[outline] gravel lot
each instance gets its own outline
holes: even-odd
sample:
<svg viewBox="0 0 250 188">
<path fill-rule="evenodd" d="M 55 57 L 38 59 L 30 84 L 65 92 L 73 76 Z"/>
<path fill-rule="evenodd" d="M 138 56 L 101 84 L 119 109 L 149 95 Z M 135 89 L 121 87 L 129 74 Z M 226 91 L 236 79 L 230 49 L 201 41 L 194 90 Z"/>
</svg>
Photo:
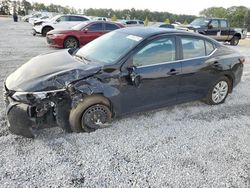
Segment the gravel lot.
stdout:
<svg viewBox="0 0 250 188">
<path fill-rule="evenodd" d="M 90 134 L 85 133 L 77 134 L 65 134 L 61 129 L 57 128 L 38 131 L 36 140 L 28 139 L 10 134 L 6 127 L 5 110 L 2 97 L 2 90 L 0 93 L 0 187 L 127 187 L 241 187 L 245 188 L 250 187 L 250 68 L 250 45 L 240 45 L 234 48 L 247 57 L 244 73 L 243 80 L 229 97 L 225 104 L 217 106 L 209 106 L 201 102 L 193 102 L 150 112 L 134 115 L 114 121 L 111 127 L 99 130 Z M 30 34 L 31 26 L 27 23 L 14 23 L 9 19 L 0 18 L 0 85 L 2 85 L 5 77 L 32 57 L 42 53 L 56 50 L 48 47 L 43 37 L 34 37 Z"/>
</svg>

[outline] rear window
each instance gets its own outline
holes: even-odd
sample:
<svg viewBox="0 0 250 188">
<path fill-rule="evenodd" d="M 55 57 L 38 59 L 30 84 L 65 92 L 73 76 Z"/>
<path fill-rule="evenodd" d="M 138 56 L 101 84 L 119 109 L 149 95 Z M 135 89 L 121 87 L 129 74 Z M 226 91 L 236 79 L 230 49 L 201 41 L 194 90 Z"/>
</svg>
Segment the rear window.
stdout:
<svg viewBox="0 0 250 188">
<path fill-rule="evenodd" d="M 110 31 L 115 30 L 120 28 L 118 26 L 114 24 L 106 23 L 105 26 L 105 30 L 106 30 Z"/>
<path fill-rule="evenodd" d="M 226 20 L 220 20 L 220 24 L 223 29 L 224 26 L 224 28 L 228 27 L 227 22 Z"/>
<path fill-rule="evenodd" d="M 206 55 L 210 55 L 214 50 L 214 46 L 211 42 L 205 41 L 206 49 Z"/>
<path fill-rule="evenodd" d="M 76 16 L 70 16 L 70 21 L 87 21 L 88 19 L 84 17 Z"/>
<path fill-rule="evenodd" d="M 183 54 L 183 58 L 186 59 L 192 58 L 201 57 L 206 55 L 205 42 L 204 40 L 196 38 L 186 37 L 182 37 L 181 42 L 182 42 Z"/>
</svg>

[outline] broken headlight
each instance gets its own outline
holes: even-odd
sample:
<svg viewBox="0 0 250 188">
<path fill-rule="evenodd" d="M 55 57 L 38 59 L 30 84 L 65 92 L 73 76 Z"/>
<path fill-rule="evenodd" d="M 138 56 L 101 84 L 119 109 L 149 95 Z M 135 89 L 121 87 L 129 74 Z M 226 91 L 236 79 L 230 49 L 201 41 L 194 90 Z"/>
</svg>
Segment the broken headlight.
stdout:
<svg viewBox="0 0 250 188">
<path fill-rule="evenodd" d="M 66 90 L 64 89 L 58 89 L 60 90 L 56 90 L 41 92 L 15 92 L 12 96 L 12 97 L 15 101 L 22 102 L 28 104 L 33 103 L 33 102 L 42 100 L 53 95 L 55 95 L 59 92 L 62 92 Z"/>
</svg>

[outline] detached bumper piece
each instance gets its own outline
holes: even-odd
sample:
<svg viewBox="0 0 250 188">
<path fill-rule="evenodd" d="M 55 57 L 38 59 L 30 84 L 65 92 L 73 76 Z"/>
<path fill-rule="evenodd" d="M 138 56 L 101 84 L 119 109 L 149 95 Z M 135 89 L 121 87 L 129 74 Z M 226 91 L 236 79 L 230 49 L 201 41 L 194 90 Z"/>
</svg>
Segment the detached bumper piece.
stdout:
<svg viewBox="0 0 250 188">
<path fill-rule="evenodd" d="M 27 112 L 28 106 L 24 104 L 15 104 L 10 107 L 7 113 L 8 123 L 9 129 L 12 133 L 23 136 L 29 138 L 34 138 L 34 134 L 32 132 L 32 128 L 31 128 L 33 123 L 29 117 L 28 116 Z"/>
</svg>

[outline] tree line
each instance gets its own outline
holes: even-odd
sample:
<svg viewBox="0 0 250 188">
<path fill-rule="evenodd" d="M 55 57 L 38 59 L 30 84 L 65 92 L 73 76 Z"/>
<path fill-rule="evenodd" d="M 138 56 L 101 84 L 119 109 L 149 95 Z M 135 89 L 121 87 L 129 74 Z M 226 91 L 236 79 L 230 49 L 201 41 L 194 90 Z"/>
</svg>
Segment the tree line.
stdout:
<svg viewBox="0 0 250 188">
<path fill-rule="evenodd" d="M 2 0 L 0 3 L 0 15 L 9 15 L 15 12 L 20 15 L 28 14 L 29 11 L 44 11 L 60 13 L 67 14 L 83 14 L 91 16 L 106 17 L 116 19 L 138 19 L 146 21 L 155 22 L 162 22 L 171 23 L 178 22 L 186 24 L 191 22 L 197 16 L 189 15 L 180 15 L 174 14 L 167 12 L 163 12 L 151 11 L 147 9 L 143 10 L 129 9 L 120 10 L 106 9 L 95 9 L 91 8 L 87 9 L 83 8 L 76 9 L 72 7 L 52 4 L 46 5 L 43 3 L 31 3 L 26 0 L 18 0 L 14 1 L 10 0 Z M 200 12 L 200 16 L 209 17 L 227 18 L 229 21 L 232 27 L 247 27 L 250 31 L 250 9 L 246 7 L 242 6 L 233 6 L 226 9 L 222 7 L 212 7 L 205 9 Z"/>
<path fill-rule="evenodd" d="M 14 10 L 17 14 L 22 15 L 28 14 L 28 11 L 32 10 L 33 11 L 44 11 L 61 13 L 66 14 L 82 14 L 101 17 L 109 17 L 107 18 L 115 17 L 118 19 L 137 19 L 144 20 L 146 19 L 153 22 L 163 22 L 167 20 L 171 23 L 177 21 L 183 23 L 188 23 L 192 21 L 197 16 L 187 15 L 180 15 L 174 14 L 167 12 L 152 12 L 148 9 L 142 10 L 137 10 L 133 8 L 131 9 L 118 10 L 108 9 L 95 9 L 91 8 L 87 9 L 82 8 L 76 9 L 72 7 L 66 6 L 66 7 L 59 5 L 52 4 L 46 5 L 43 3 L 31 3 L 26 0 L 19 0 L 15 1 L 7 0 L 2 0 L 0 3 L 0 15 L 12 15 Z"/>
</svg>

